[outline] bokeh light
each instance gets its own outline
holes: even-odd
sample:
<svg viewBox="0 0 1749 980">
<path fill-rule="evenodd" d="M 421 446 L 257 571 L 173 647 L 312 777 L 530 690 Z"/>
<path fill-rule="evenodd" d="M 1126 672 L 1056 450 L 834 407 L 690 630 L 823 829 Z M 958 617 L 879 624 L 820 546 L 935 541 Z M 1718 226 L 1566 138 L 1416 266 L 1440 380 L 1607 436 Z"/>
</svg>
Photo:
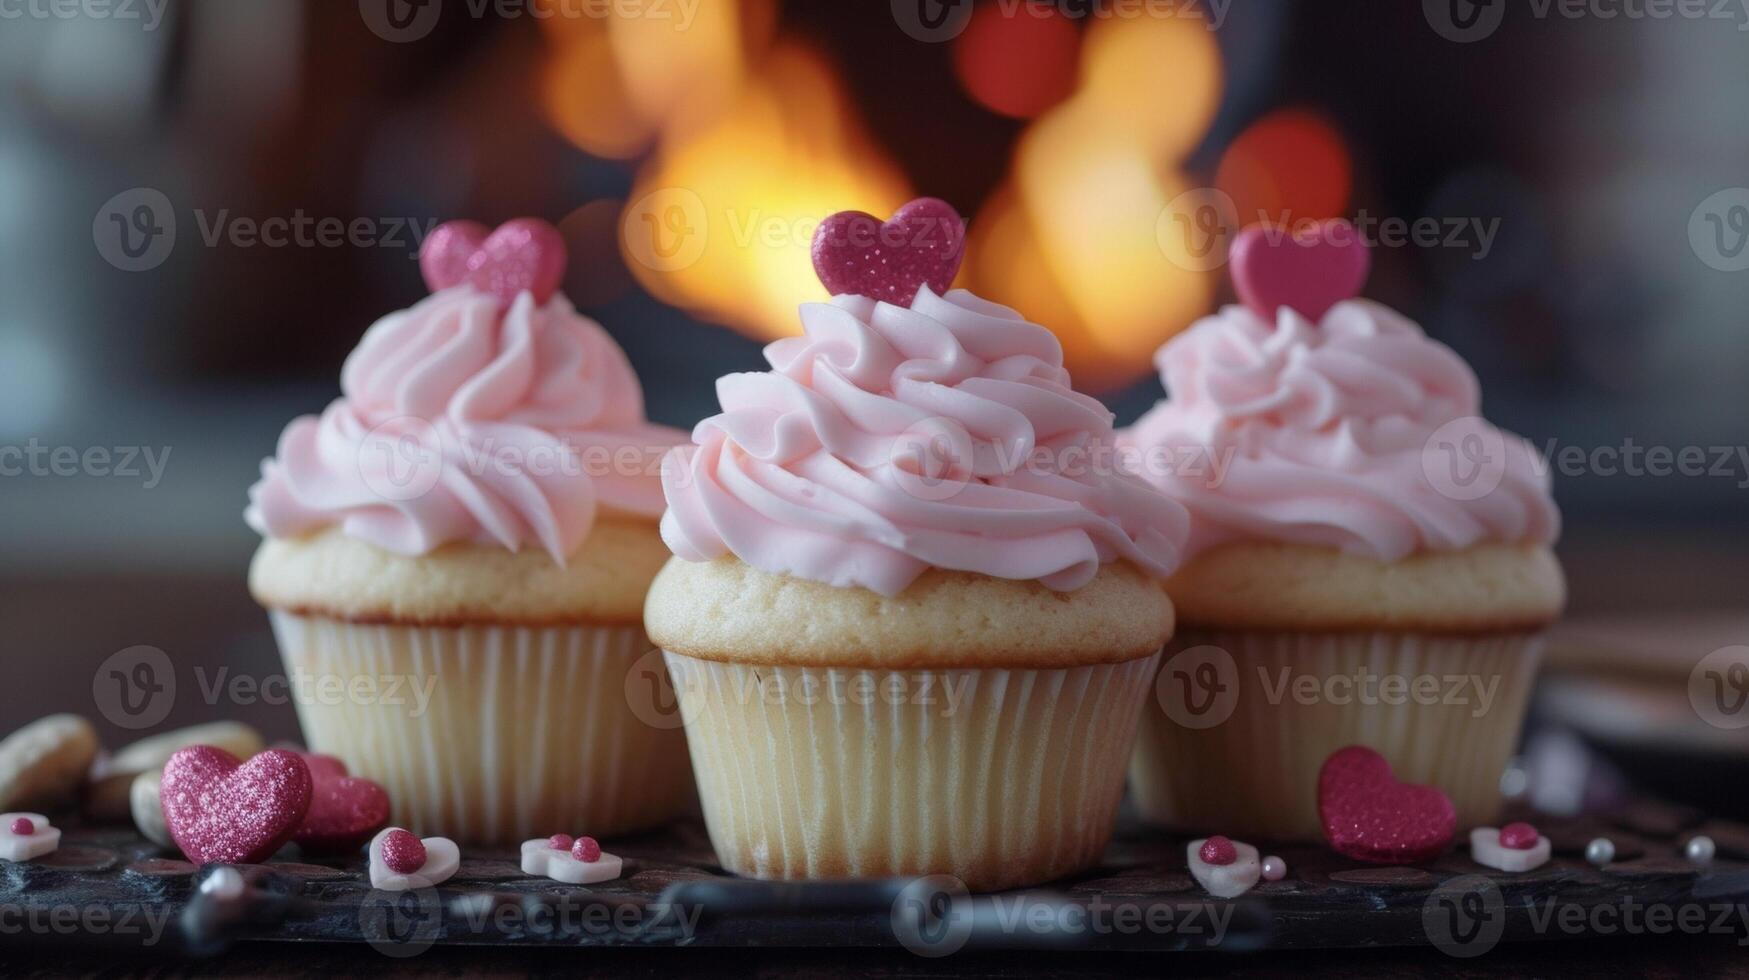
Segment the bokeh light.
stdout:
<svg viewBox="0 0 1749 980">
<path fill-rule="evenodd" d="M 1216 185 L 1232 198 L 1242 224 L 1284 224 L 1342 216 L 1347 208 L 1352 188 L 1352 162 L 1340 134 L 1324 117 L 1306 109 L 1289 109 L 1272 112 L 1250 125 L 1226 150 L 1217 169 Z"/>
<path fill-rule="evenodd" d="M 1031 119 L 1067 98 L 1075 88 L 1081 34 L 1071 21 L 1053 8 L 1023 4 L 1011 9 L 1004 4 L 990 4 L 978 8 L 954 47 L 954 66 L 961 83 L 974 101 L 1003 116 Z"/>
</svg>

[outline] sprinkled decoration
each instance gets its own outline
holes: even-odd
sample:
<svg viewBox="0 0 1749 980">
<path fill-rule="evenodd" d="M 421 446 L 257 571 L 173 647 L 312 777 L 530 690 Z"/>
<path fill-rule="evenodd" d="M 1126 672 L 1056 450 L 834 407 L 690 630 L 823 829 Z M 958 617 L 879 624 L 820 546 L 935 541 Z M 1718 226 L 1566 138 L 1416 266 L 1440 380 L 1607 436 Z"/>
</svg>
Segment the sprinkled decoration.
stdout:
<svg viewBox="0 0 1749 980">
<path fill-rule="evenodd" d="M 313 784 L 307 765 L 297 753 L 283 750 L 267 750 L 242 763 L 225 751 L 208 746 L 195 746 L 176 751 L 164 768 L 160 793 L 163 812 L 171 838 L 191 862 L 254 863 L 267 859 L 292 837 L 309 809 Z"/>
<path fill-rule="evenodd" d="M 573 847 L 574 839 L 570 834 L 553 834 L 548 840 L 548 843 L 551 848 L 558 850 L 568 851 Z"/>
<path fill-rule="evenodd" d="M 384 836 L 381 847 L 383 862 L 390 870 L 403 875 L 409 875 L 418 871 L 425 865 L 427 858 L 427 851 L 423 843 L 409 831 L 397 828 L 390 831 Z"/>
<path fill-rule="evenodd" d="M 1716 844 L 1710 837 L 1703 835 L 1697 835 L 1689 840 L 1684 847 L 1684 854 L 1687 860 L 1696 864 L 1708 864 L 1713 860 L 1716 854 Z"/>
<path fill-rule="evenodd" d="M 1271 855 L 1264 857 L 1261 868 L 1261 875 L 1264 880 L 1273 882 L 1285 879 L 1287 872 L 1287 864 L 1283 858 Z"/>
<path fill-rule="evenodd" d="M 560 834 L 550 838 L 525 841 L 521 847 L 521 869 L 526 874 L 548 878 L 565 884 L 580 885 L 597 883 L 618 878 L 624 869 L 621 857 L 604 852 L 593 838 L 585 836 L 573 838 Z M 568 849 L 551 845 L 561 838 L 572 842 Z"/>
<path fill-rule="evenodd" d="M 1208 864 L 1220 866 L 1232 864 L 1236 859 L 1237 853 L 1233 843 L 1228 837 L 1217 835 L 1209 838 L 1203 843 L 1198 852 L 1200 859 Z"/>
<path fill-rule="evenodd" d="M 1585 848 L 1584 854 L 1586 861 L 1596 866 L 1601 867 L 1614 862 L 1616 855 L 1616 848 L 1613 842 L 1609 838 L 1599 837 L 1588 842 Z"/>
<path fill-rule="evenodd" d="M 1237 236 L 1230 252 L 1231 277 L 1241 301 L 1266 322 L 1275 323 L 1280 308 L 1291 308 L 1316 325 L 1335 303 L 1358 296 L 1370 271 L 1370 253 L 1353 225 L 1344 220 L 1333 220 L 1295 231 L 1265 226 L 1248 227 Z"/>
<path fill-rule="evenodd" d="M 817 229 L 812 242 L 813 265 L 822 283 L 834 295 L 859 295 L 900 306 L 909 306 L 923 286 L 940 295 L 949 289 L 963 259 L 965 236 L 964 222 L 952 206 L 937 198 L 920 198 L 902 206 L 884 223 L 866 212 L 843 211 L 826 218 Z"/>
<path fill-rule="evenodd" d="M 524 292 L 531 292 L 537 305 L 546 303 L 557 291 L 564 274 L 568 254 L 562 237 L 553 226 L 539 219 L 525 218 L 509 222 L 490 232 L 484 225 L 469 221 L 448 222 L 434 230 L 421 246 L 420 267 L 428 287 L 435 292 L 466 283 L 508 305 Z"/>
<path fill-rule="evenodd" d="M 1535 846 L 1541 837 L 1535 827 L 1525 822 L 1515 822 L 1502 827 L 1499 832 L 1499 842 L 1501 846 L 1516 850 L 1528 850 Z"/>
<path fill-rule="evenodd" d="M 15 835 L 22 836 L 28 836 L 34 834 L 36 830 L 35 822 L 28 816 L 19 816 L 12 820 L 10 826 L 10 832 Z"/>
<path fill-rule="evenodd" d="M 62 831 L 53 827 L 44 815 L 33 813 L 0 813 L 0 860 L 20 862 L 29 861 L 53 852 L 58 849 Z"/>
<path fill-rule="evenodd" d="M 1350 746 L 1334 752 L 1322 765 L 1318 779 L 1319 810 L 1325 838 L 1334 850 L 1353 859 L 1380 864 L 1411 864 L 1435 858 L 1450 845 L 1457 824 L 1452 801 L 1436 788 L 1397 782 L 1385 757 L 1365 746 Z"/>
<path fill-rule="evenodd" d="M 602 850 L 598 842 L 591 837 L 578 837 L 571 849 L 572 856 L 577 860 L 584 863 L 594 863 L 600 861 L 602 854 Z"/>
</svg>

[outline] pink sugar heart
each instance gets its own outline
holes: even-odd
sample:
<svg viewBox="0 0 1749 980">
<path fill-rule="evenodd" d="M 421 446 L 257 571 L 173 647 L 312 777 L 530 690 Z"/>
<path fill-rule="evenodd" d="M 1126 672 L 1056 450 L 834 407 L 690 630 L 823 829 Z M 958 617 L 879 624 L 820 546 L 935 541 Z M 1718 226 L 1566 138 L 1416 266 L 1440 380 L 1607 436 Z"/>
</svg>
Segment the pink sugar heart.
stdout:
<svg viewBox="0 0 1749 980">
<path fill-rule="evenodd" d="M 312 799 L 307 813 L 292 839 L 311 854 L 340 853 L 354 850 L 366 843 L 389 822 L 390 798 L 381 786 L 369 780 L 349 775 L 344 763 L 330 756 L 303 754 L 303 758 L 310 772 L 312 781 Z"/>
<path fill-rule="evenodd" d="M 563 238 L 553 226 L 537 219 L 527 218 L 510 221 L 489 232 L 483 225 L 469 221 L 449 222 L 432 231 L 421 247 L 420 266 L 427 285 L 435 292 L 465 283 L 508 304 L 524 291 L 532 293 L 537 304 L 544 304 L 556 293 L 564 275 L 567 255 Z"/>
<path fill-rule="evenodd" d="M 1411 864 L 1435 858 L 1450 845 L 1456 826 L 1455 809 L 1447 796 L 1434 787 L 1400 783 L 1395 779 L 1388 761 L 1379 753 L 1363 746 L 1350 746 L 1334 752 L 1322 765 L 1318 778 L 1319 811 L 1326 840 L 1336 852 L 1361 861 L 1382 864 Z"/>
<path fill-rule="evenodd" d="M 1360 295 L 1370 268 L 1370 253 L 1352 224 L 1337 219 L 1291 235 L 1283 229 L 1254 226 L 1241 231 L 1230 251 L 1231 275 L 1240 300 L 1267 322 L 1274 323 L 1281 307 L 1291 308 L 1316 325 L 1334 304 Z"/>
<path fill-rule="evenodd" d="M 885 224 L 866 212 L 841 211 L 823 221 L 812 238 L 812 261 L 820 280 L 833 295 L 853 294 L 908 307 L 924 285 L 938 295 L 946 292 L 958 271 L 964 252 L 965 224 L 952 206 L 937 198 L 920 198 L 901 206 Z"/>
<path fill-rule="evenodd" d="M 312 779 L 307 765 L 294 751 L 267 750 L 242 763 L 227 752 L 210 746 L 192 746 L 175 752 L 164 767 L 161 785 L 161 806 L 171 838 L 192 862 L 256 863 L 265 860 L 286 843 L 297 830 L 308 811 L 312 796 Z"/>
</svg>

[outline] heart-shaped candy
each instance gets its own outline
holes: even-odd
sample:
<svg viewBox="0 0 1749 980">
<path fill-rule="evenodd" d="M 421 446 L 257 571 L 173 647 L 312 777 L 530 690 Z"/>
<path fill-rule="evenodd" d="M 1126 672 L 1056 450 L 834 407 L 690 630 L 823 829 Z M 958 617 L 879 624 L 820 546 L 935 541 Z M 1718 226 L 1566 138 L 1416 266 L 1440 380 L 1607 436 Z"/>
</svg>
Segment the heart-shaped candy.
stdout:
<svg viewBox="0 0 1749 980">
<path fill-rule="evenodd" d="M 1449 846 L 1455 833 L 1456 815 L 1450 799 L 1436 788 L 1397 782 L 1385 757 L 1365 746 L 1350 746 L 1334 752 L 1322 765 L 1318 778 L 1318 803 L 1325 838 L 1335 851 L 1357 860 L 1381 864 L 1411 864 L 1435 858 Z"/>
<path fill-rule="evenodd" d="M 910 306 L 923 285 L 940 295 L 950 287 L 964 255 L 965 228 L 963 221 L 950 204 L 936 198 L 920 198 L 903 205 L 885 224 L 866 212 L 848 211 L 836 213 L 821 223 L 812 240 L 812 261 L 820 280 L 833 295 L 855 294 L 902 306 Z"/>
<path fill-rule="evenodd" d="M 434 292 L 466 283 L 508 305 L 524 291 L 532 293 L 537 304 L 545 304 L 558 289 L 564 275 L 567 252 L 562 236 L 553 226 L 537 219 L 521 218 L 499 226 L 494 232 L 471 220 L 450 222 L 435 228 L 420 247 L 420 268 L 427 284 Z"/>
<path fill-rule="evenodd" d="M 391 837 L 412 836 L 404 829 L 391 827 L 383 830 L 372 839 L 369 846 L 369 876 L 373 888 L 388 891 L 404 891 L 434 886 L 448 880 L 459 868 L 459 847 L 450 839 L 438 837 L 419 838 L 418 843 L 423 850 L 423 859 L 415 870 L 404 870 L 410 866 L 397 859 L 393 863 L 403 870 L 391 865 L 391 859 L 399 855 L 385 855 L 384 850 Z"/>
<path fill-rule="evenodd" d="M 1274 323 L 1281 307 L 1291 308 L 1316 325 L 1334 304 L 1359 295 L 1370 269 L 1370 252 L 1354 227 L 1346 221 L 1333 220 L 1293 233 L 1283 229 L 1255 225 L 1240 232 L 1230 251 L 1231 275 L 1240 300 L 1267 322 Z"/>
<path fill-rule="evenodd" d="M 29 861 L 53 852 L 58 848 L 61 831 L 51 825 L 43 814 L 15 812 L 0 814 L 0 860 L 15 861 Z"/>
<path fill-rule="evenodd" d="M 373 835 L 387 824 L 390 813 L 390 802 L 386 791 L 379 785 L 367 779 L 350 776 L 343 762 L 331 756 L 304 754 L 303 758 L 310 771 L 313 787 L 311 806 L 292 839 L 311 854 L 340 853 L 353 850 L 369 841 Z"/>
<path fill-rule="evenodd" d="M 585 851 L 596 855 L 595 861 L 581 860 L 573 849 L 553 847 L 553 838 L 526 840 L 521 846 L 521 868 L 525 874 L 547 877 L 562 883 L 577 885 L 597 883 L 619 877 L 623 868 L 623 860 L 618 856 L 600 851 L 598 847 Z"/>
<path fill-rule="evenodd" d="M 1192 840 L 1187 846 L 1187 864 L 1194 878 L 1212 895 L 1219 898 L 1236 898 L 1257 884 L 1261 876 L 1260 854 L 1254 846 L 1222 837 Z M 1215 843 L 1212 855 L 1206 846 Z"/>
<path fill-rule="evenodd" d="M 175 752 L 164 767 L 160 790 L 161 805 L 169 834 L 176 845 L 192 862 L 254 863 L 267 859 L 288 841 L 302 823 L 312 800 L 312 780 L 307 765 L 296 752 L 269 749 L 241 763 L 228 752 L 209 746 L 192 746 Z"/>
</svg>

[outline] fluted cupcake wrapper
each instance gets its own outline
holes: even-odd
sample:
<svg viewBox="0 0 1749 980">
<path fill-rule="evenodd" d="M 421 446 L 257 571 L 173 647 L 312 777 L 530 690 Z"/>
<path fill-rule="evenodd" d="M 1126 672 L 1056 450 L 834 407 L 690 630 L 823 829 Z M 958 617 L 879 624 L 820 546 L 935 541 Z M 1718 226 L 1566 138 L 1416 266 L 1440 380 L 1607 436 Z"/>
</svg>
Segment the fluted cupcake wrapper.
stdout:
<svg viewBox="0 0 1749 980">
<path fill-rule="evenodd" d="M 948 874 L 975 890 L 994 890 L 1051 880 L 1095 864 L 1105 849 L 1122 793 L 1125 766 L 1159 655 L 1116 664 L 1052 670 L 996 669 L 918 671 L 772 666 L 712 662 L 670 652 L 665 655 L 677 690 L 710 837 L 724 867 L 738 874 L 775 880 Z"/>
<path fill-rule="evenodd" d="M 1319 840 L 1323 836 L 1317 806 L 1317 776 L 1324 760 L 1338 748 L 1359 743 L 1383 753 L 1400 781 L 1435 785 L 1453 801 L 1460 831 L 1496 820 L 1501 802 L 1500 779 L 1516 745 L 1541 653 L 1541 635 L 1444 636 L 1380 632 L 1320 634 L 1187 631 L 1169 643 L 1150 703 L 1143 713 L 1129 778 L 1142 817 L 1167 827 L 1265 840 Z"/>
<path fill-rule="evenodd" d="M 687 807 L 692 794 L 687 753 L 672 699 L 662 661 L 638 627 L 430 627 L 358 624 L 274 611 L 271 618 L 309 749 L 341 758 L 353 774 L 379 782 L 389 794 L 396 823 L 422 834 L 436 834 L 472 843 L 510 844 L 556 832 L 605 836 L 659 825 Z"/>
</svg>

